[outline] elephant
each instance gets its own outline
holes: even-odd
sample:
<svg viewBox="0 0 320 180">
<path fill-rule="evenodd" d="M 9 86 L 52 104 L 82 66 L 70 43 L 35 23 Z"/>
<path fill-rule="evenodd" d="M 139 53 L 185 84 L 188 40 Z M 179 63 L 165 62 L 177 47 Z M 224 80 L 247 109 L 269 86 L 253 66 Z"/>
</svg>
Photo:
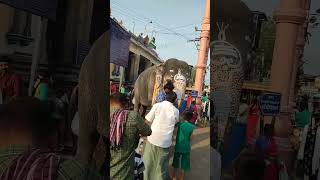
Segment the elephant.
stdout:
<svg viewBox="0 0 320 180">
<path fill-rule="evenodd" d="M 251 16 L 251 11 L 241 0 L 227 0 L 225 1 L 215 1 L 213 7 L 220 10 L 218 11 L 214 11 L 215 23 L 212 25 L 210 49 L 211 48 L 210 60 L 211 58 L 210 67 L 210 94 L 213 101 L 213 105 L 215 109 L 215 114 L 212 120 L 212 124 L 213 128 L 219 130 L 212 134 L 211 138 L 216 140 L 212 146 L 217 149 L 218 149 L 222 155 L 227 149 L 232 147 L 228 147 L 230 136 L 232 132 L 232 128 L 236 121 L 240 100 L 242 85 L 245 79 L 244 65 L 248 58 L 248 56 L 252 44 L 247 40 L 250 35 L 250 30 L 251 24 L 250 20 Z"/>
<path fill-rule="evenodd" d="M 143 71 L 138 77 L 135 83 L 134 88 L 134 111 L 139 112 L 140 108 L 143 107 L 143 109 L 140 113 L 143 117 L 145 114 L 146 108 L 152 106 L 155 102 L 155 97 L 162 89 L 167 80 L 171 80 L 174 84 L 175 88 L 174 90 L 177 94 L 179 100 L 184 98 L 187 81 L 190 78 L 191 74 L 189 66 L 185 61 L 180 60 L 171 58 L 163 63 L 151 67 Z"/>
<path fill-rule="evenodd" d="M 79 78 L 79 101 L 78 105 L 79 119 L 79 125 L 78 148 L 75 158 L 82 163 L 87 165 L 95 163 L 98 167 L 102 166 L 101 162 L 94 161 L 94 153 L 98 148 L 106 150 L 107 144 L 103 148 L 104 143 L 100 144 L 102 135 L 108 138 L 109 126 L 109 122 L 107 114 L 107 89 L 106 91 L 107 83 L 107 60 L 109 56 L 109 33 L 107 30 L 102 36 L 95 41 L 93 45 L 81 66 Z M 104 161 L 108 153 L 104 152 L 106 154 L 99 155 L 99 157 L 95 157 L 96 160 Z"/>
</svg>

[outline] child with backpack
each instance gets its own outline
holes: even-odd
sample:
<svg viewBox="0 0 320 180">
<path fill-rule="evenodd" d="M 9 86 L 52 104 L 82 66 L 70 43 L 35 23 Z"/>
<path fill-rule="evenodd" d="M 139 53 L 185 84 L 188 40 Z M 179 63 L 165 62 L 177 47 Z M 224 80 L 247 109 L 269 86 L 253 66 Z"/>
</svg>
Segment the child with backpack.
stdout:
<svg viewBox="0 0 320 180">
<path fill-rule="evenodd" d="M 176 140 L 175 150 L 173 162 L 172 166 L 174 167 L 173 176 L 173 180 L 177 179 L 177 174 L 178 170 L 181 170 L 180 178 L 178 178 L 178 179 L 183 180 L 185 175 L 185 172 L 187 172 L 191 170 L 190 163 L 190 156 L 191 146 L 190 142 L 192 138 L 193 131 L 196 127 L 191 123 L 189 122 L 192 120 L 193 114 L 192 112 L 186 112 L 184 115 L 184 120 L 181 122 L 177 123 L 178 130 Z"/>
</svg>

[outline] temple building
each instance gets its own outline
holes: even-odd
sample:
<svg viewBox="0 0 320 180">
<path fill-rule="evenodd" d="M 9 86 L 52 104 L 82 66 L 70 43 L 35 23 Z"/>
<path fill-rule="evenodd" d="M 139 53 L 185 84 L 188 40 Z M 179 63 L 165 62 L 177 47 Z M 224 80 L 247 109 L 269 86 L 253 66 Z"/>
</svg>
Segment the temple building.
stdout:
<svg viewBox="0 0 320 180">
<path fill-rule="evenodd" d="M 63 82 L 62 86 L 72 87 L 78 80 L 78 76 L 80 67 L 92 44 L 100 35 L 107 30 L 107 25 L 106 20 L 100 17 L 106 17 L 105 13 L 106 1 L 95 0 L 91 1 L 79 0 L 58 0 L 56 12 L 57 16 L 55 21 L 37 16 L 11 7 L 4 4 L 0 4 L 0 58 L 6 57 L 10 59 L 12 70 L 21 76 L 26 87 L 28 86 L 30 78 L 30 69 L 33 56 L 38 56 L 38 65 L 37 72 L 48 71 L 57 82 Z M 35 52 L 35 45 L 38 39 L 40 42 L 39 51 Z"/>
<path fill-rule="evenodd" d="M 155 65 L 159 64 L 163 62 L 158 55 L 155 50 L 155 40 L 153 37 L 150 41 L 148 36 L 142 37 L 141 35 L 137 36 L 128 30 L 123 26 L 121 21 L 119 22 L 114 18 L 110 18 L 111 32 L 111 49 L 110 74 L 110 79 L 114 80 L 120 87 L 123 82 L 129 85 L 133 86 L 133 84 L 140 74 L 146 69 Z M 122 37 L 117 36 L 118 33 L 122 33 Z M 119 38 L 115 41 L 113 41 L 114 38 Z M 127 37 L 126 39 L 123 37 Z"/>
</svg>

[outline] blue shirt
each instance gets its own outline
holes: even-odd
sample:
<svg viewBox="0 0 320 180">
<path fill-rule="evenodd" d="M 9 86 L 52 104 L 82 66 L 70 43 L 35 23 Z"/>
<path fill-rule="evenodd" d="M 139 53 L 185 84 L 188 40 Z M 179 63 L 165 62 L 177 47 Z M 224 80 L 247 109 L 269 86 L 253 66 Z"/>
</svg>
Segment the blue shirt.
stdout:
<svg viewBox="0 0 320 180">
<path fill-rule="evenodd" d="M 263 152 L 267 149 L 268 144 L 268 140 L 266 136 L 262 135 L 258 137 L 255 144 L 256 148 L 256 150 Z"/>
<path fill-rule="evenodd" d="M 179 108 L 179 113 L 182 114 L 184 112 L 187 107 L 187 101 L 185 100 L 184 99 L 181 103 L 181 104 Z"/>
<path fill-rule="evenodd" d="M 166 96 L 165 92 L 163 91 L 161 91 L 157 97 L 156 100 L 157 103 L 163 102 L 165 100 Z"/>
</svg>

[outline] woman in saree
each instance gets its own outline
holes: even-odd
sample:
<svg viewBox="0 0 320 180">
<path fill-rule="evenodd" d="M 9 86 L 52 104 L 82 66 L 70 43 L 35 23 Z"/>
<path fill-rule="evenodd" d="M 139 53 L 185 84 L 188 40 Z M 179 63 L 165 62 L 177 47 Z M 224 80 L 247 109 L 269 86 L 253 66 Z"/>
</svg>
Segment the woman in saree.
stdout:
<svg viewBox="0 0 320 180">
<path fill-rule="evenodd" d="M 257 99 L 254 99 L 251 104 L 249 110 L 249 115 L 247 121 L 246 135 L 247 137 L 247 143 L 250 149 L 251 148 L 252 148 L 254 143 L 257 136 L 259 122 L 260 116 L 260 109 L 259 104 Z"/>
</svg>

